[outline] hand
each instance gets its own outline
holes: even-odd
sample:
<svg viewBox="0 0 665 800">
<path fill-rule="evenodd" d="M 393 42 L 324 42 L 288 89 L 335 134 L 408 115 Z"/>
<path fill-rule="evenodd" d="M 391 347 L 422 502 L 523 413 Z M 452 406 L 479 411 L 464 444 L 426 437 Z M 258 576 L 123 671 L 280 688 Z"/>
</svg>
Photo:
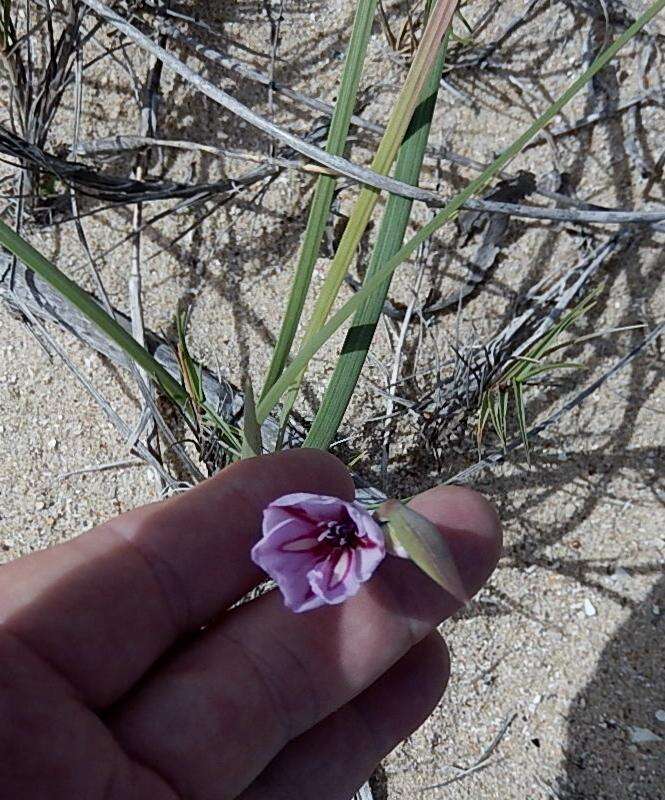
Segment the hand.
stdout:
<svg viewBox="0 0 665 800">
<path fill-rule="evenodd" d="M 285 609 L 280 594 L 272 592 L 230 611 L 226 610 L 262 579 L 248 552 L 259 534 L 262 509 L 274 498 L 297 490 L 353 498 L 353 485 L 339 460 L 317 451 L 301 450 L 240 462 L 185 494 L 125 514 L 69 542 L 0 568 L 0 795 L 13 800 L 302 800 L 347 800 L 384 755 L 424 720 L 442 695 L 449 673 L 448 653 L 434 626 L 457 610 L 459 604 L 410 563 L 389 556 L 357 596 L 342 604 L 298 615 Z M 431 490 L 415 498 L 413 506 L 437 524 L 450 543 L 469 595 L 476 592 L 494 568 L 500 551 L 500 526 L 489 504 L 471 490 L 450 487 Z"/>
</svg>

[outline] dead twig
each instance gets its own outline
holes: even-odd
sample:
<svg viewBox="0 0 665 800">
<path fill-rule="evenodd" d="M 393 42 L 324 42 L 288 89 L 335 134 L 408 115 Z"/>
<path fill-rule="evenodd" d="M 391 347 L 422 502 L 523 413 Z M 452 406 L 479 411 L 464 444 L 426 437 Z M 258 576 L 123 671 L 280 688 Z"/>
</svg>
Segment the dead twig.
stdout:
<svg viewBox="0 0 665 800">
<path fill-rule="evenodd" d="M 114 204 L 126 204 L 178 198 L 195 198 L 199 196 L 233 192 L 242 186 L 279 171 L 281 166 L 269 164 L 237 179 L 228 178 L 214 182 L 188 185 L 165 181 L 145 182 L 140 180 L 104 175 L 80 163 L 60 159 L 14 135 L 0 125 L 0 152 L 20 158 L 23 163 L 38 166 L 56 176 L 68 185 L 75 185 L 81 193 Z M 628 211 L 617 209 L 601 209 L 595 210 L 548 208 L 476 198 L 467 200 L 463 207 L 468 210 L 537 220 L 576 224 L 622 225 L 631 224 L 652 226 L 654 230 L 665 230 L 665 209 L 658 211 Z M 347 162 L 353 169 L 343 169 L 342 174 L 381 189 L 419 200 L 431 207 L 443 207 L 447 201 L 435 192 L 414 187 Z M 323 154 L 322 161 L 339 158 L 329 155 L 305 139 L 299 140 L 304 147 L 316 150 Z M 303 169 L 301 163 L 287 165 Z M 319 132 L 315 130 L 313 138 L 319 138 Z"/>
<path fill-rule="evenodd" d="M 143 34 L 138 29 L 99 0 L 81 0 L 142 48 L 151 53 L 198 90 L 237 116 L 296 151 L 336 173 L 381 190 L 424 202 L 436 207 L 445 205 L 446 201 L 435 193 L 417 188 L 364 168 L 346 159 L 331 154 L 264 118 L 224 91 L 220 89 Z M 652 224 L 665 220 L 665 212 L 639 212 L 612 210 L 599 212 L 593 211 L 568 211 L 561 209 L 543 209 L 474 200 L 469 200 L 465 207 L 474 210 L 481 210 L 526 217 L 568 222 L 614 224 Z"/>
<path fill-rule="evenodd" d="M 488 761 L 499 745 L 517 716 L 517 713 L 511 712 L 505 719 L 496 735 L 490 744 L 477 759 L 474 763 L 468 766 L 463 766 L 455 764 L 454 768 L 461 771 L 456 775 L 446 781 L 424 787 L 421 791 L 424 792 L 431 790 L 448 786 L 461 780 L 483 769 L 493 763 Z"/>
<path fill-rule="evenodd" d="M 610 369 L 584 389 L 578 393 L 553 414 L 527 431 L 527 438 L 531 439 L 556 422 L 567 413 L 582 403 L 608 380 L 615 375 L 630 363 L 665 331 L 665 322 L 661 322 L 639 343 L 628 353 L 616 362 Z M 482 459 L 476 464 L 458 473 L 446 481 L 447 484 L 466 483 L 478 473 L 486 468 L 494 466 L 504 461 L 508 454 L 520 449 L 524 446 L 523 438 L 516 438 L 506 445 L 503 451 L 494 453 Z"/>
<path fill-rule="evenodd" d="M 140 459 L 132 459 L 130 460 L 122 460 L 86 466 L 67 471 L 58 475 L 58 480 L 63 480 L 81 475 L 116 470 L 138 467 L 144 467 L 148 465 Z"/>
</svg>

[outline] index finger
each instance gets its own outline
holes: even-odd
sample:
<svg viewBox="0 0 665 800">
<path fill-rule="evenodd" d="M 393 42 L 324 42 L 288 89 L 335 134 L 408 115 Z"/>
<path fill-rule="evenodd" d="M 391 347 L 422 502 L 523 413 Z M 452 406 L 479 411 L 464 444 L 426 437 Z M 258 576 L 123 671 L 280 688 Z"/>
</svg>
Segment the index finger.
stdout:
<svg viewBox="0 0 665 800">
<path fill-rule="evenodd" d="M 152 663 L 183 634 L 198 629 L 261 581 L 262 572 L 249 560 L 249 548 L 256 539 L 265 505 L 282 495 L 298 491 L 335 495 L 347 499 L 353 498 L 353 485 L 346 468 L 335 458 L 320 451 L 300 449 L 240 462 L 184 494 L 125 514 L 67 543 L 6 565 L 0 573 L 0 625 L 68 679 L 79 694 L 94 707 L 106 707 L 127 691 Z"/>
</svg>

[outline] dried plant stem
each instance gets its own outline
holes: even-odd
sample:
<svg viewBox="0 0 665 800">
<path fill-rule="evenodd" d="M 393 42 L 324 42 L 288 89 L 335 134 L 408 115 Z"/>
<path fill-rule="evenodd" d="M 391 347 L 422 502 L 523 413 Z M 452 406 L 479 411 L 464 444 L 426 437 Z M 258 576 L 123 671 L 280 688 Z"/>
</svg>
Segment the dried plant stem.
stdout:
<svg viewBox="0 0 665 800">
<path fill-rule="evenodd" d="M 334 113 L 334 106 L 322 100 L 307 96 L 277 81 L 271 83 L 271 76 L 230 56 L 191 36 L 183 34 L 174 24 L 160 20 L 159 25 L 167 31 L 170 37 L 182 42 L 203 57 L 242 77 L 273 88 L 275 92 L 306 107 L 329 116 Z M 589 115 L 568 126 L 561 126 L 547 130 L 555 137 L 565 135 L 648 101 L 662 93 L 659 88 L 642 93 L 603 113 Z M 532 0 L 525 13 L 515 17 L 503 35 L 486 47 L 481 48 L 481 54 L 473 56 L 473 63 L 480 63 L 499 47 L 501 43 L 519 27 L 531 19 L 530 12 L 539 0 Z M 483 171 L 487 165 L 439 146 L 427 146 L 427 154 L 479 172 Z M 569 207 L 585 207 L 585 201 L 537 186 L 536 193 Z M 352 115 L 351 122 L 356 128 L 380 135 L 385 134 L 385 126 L 358 115 Z M 462 61 L 450 65 L 450 69 L 468 69 L 469 63 Z M 499 176 L 508 180 L 515 176 L 503 171 Z M 419 197 L 415 198 L 434 205 L 434 201 Z M 538 138 L 528 146 L 541 143 Z"/>
<path fill-rule="evenodd" d="M 141 346 L 145 348 L 145 335 L 142 290 L 142 240 L 143 206 L 140 202 L 134 206 L 132 222 L 133 234 L 133 252 L 128 283 L 128 289 L 132 335 Z M 155 108 L 157 103 L 163 63 L 156 59 L 148 72 L 143 91 L 144 101 L 141 110 L 141 135 L 146 136 L 154 136 L 156 127 L 156 113 Z M 161 461 L 158 419 L 158 414 L 150 414 L 145 437 L 147 445 L 154 453 L 157 459 Z M 154 407 L 154 388 L 150 383 L 148 374 L 144 369 L 138 368 L 136 377 L 142 391 L 148 402 L 147 411 Z M 149 148 L 138 155 L 134 172 L 136 181 L 142 182 L 147 171 L 150 154 Z M 154 472 L 158 495 L 164 489 L 163 480 L 159 472 Z M 165 44 L 165 38 L 163 34 L 160 41 Z"/>
<path fill-rule="evenodd" d="M 417 199 L 419 190 L 388 177 L 379 175 L 342 157 L 333 155 L 271 122 L 250 109 L 230 95 L 202 77 L 195 71 L 140 32 L 138 29 L 99 0 L 81 0 L 143 49 L 158 57 L 166 66 L 208 97 L 258 129 L 312 160 L 328 168 L 334 173 L 348 177 L 359 182 L 383 191 L 393 192 Z"/>
<path fill-rule="evenodd" d="M 32 165 L 49 172 L 70 186 L 74 186 L 83 194 L 116 204 L 126 204 L 176 198 L 199 200 L 204 195 L 234 193 L 243 187 L 276 172 L 281 168 L 302 170 L 308 173 L 337 175 L 325 172 L 325 167 L 291 159 L 235 153 L 197 143 L 175 142 L 147 137 L 115 137 L 97 142 L 99 150 L 105 154 L 152 145 L 196 149 L 218 155 L 262 162 L 263 166 L 238 178 L 227 178 L 209 183 L 193 184 L 181 184 L 168 181 L 152 181 L 148 183 L 96 172 L 83 164 L 58 158 L 14 135 L 0 126 L 0 151 L 25 163 L 15 165 L 27 169 Z M 537 188 L 540 194 L 563 204 L 583 206 L 579 208 L 550 208 L 514 203 L 505 203 L 477 198 L 469 198 L 461 205 L 465 209 L 528 219 L 578 224 L 619 225 L 632 224 L 649 226 L 658 231 L 665 231 L 665 211 L 642 211 L 592 207 L 563 195 Z M 394 178 L 388 178 L 368 169 L 360 167 L 365 183 L 408 199 L 418 200 L 433 208 L 445 206 L 447 200 L 434 191 L 413 186 Z M 77 146 L 76 150 L 85 145 L 94 155 L 95 149 L 90 142 Z M 502 169 L 497 176 L 510 177 Z"/>
<path fill-rule="evenodd" d="M 412 255 L 418 247 L 444 224 L 453 218 L 467 200 L 484 189 L 491 180 L 514 158 L 532 138 L 544 128 L 579 91 L 615 56 L 618 51 L 651 21 L 665 6 L 665 0 L 657 0 L 604 51 L 593 62 L 546 111 L 499 156 L 479 177 L 474 180 L 399 250 L 371 280 L 318 330 L 313 332 L 304 341 L 299 352 L 279 380 L 259 405 L 257 412 L 259 421 L 265 418 L 282 396 L 303 371 L 312 357 L 362 304 L 377 290 L 402 262 Z"/>
</svg>

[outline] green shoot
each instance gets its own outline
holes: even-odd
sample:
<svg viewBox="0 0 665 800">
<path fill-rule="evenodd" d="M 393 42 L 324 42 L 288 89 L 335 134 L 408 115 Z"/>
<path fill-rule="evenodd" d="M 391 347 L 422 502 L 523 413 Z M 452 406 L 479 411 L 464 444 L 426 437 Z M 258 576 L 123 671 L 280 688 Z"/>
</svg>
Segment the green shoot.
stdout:
<svg viewBox="0 0 665 800">
<path fill-rule="evenodd" d="M 306 440 L 306 446 L 328 449 L 336 434 L 356 386 L 377 326 L 390 285 L 390 277 L 377 292 L 356 312 L 333 374 Z M 426 148 L 450 32 L 446 36 L 399 153 L 395 174 L 396 178 L 408 183 L 417 184 Z M 393 256 L 402 245 L 412 207 L 412 200 L 392 194 L 388 200 L 382 222 L 364 281 L 369 281 L 389 258 Z"/>
<path fill-rule="evenodd" d="M 187 401 L 183 409 L 186 418 L 191 420 L 197 434 L 205 427 L 217 430 L 221 446 L 228 451 L 230 457 L 234 459 L 240 456 L 242 448 L 241 434 L 237 428 L 221 418 L 207 403 L 203 386 L 203 372 L 202 365 L 194 360 L 189 351 L 186 339 L 186 313 L 177 314 L 176 323 L 178 340 L 176 354 L 187 395 Z"/>
<path fill-rule="evenodd" d="M 244 390 L 243 436 L 241 454 L 241 458 L 244 459 L 258 456 L 263 453 L 261 430 L 256 418 L 256 411 L 254 395 L 252 384 L 249 378 L 245 381 Z"/>
<path fill-rule="evenodd" d="M 458 0 L 439 0 L 429 18 L 420 44 L 392 112 L 387 126 L 371 165 L 372 170 L 386 176 L 394 162 L 426 83 L 439 56 L 441 43 L 448 28 Z M 307 327 L 306 338 L 315 334 L 326 321 L 354 255 L 369 222 L 380 193 L 374 187 L 362 187 L 316 302 Z M 302 378 L 301 373 L 291 382 L 284 403 L 282 418 L 286 420 L 294 404 Z"/>
<path fill-rule="evenodd" d="M 505 450 L 508 436 L 509 401 L 512 394 L 516 423 L 523 442 L 528 462 L 530 458 L 526 424 L 525 391 L 531 381 L 540 376 L 560 369 L 579 369 L 583 366 L 574 362 L 561 361 L 555 362 L 546 360 L 547 356 L 555 350 L 565 346 L 576 344 L 578 340 L 574 340 L 563 343 L 557 343 L 557 339 L 572 325 L 591 310 L 596 303 L 600 289 L 596 289 L 569 311 L 523 355 L 515 357 L 512 362 L 483 392 L 481 397 L 477 430 L 477 442 L 479 451 L 488 419 Z"/>
<path fill-rule="evenodd" d="M 321 175 L 317 180 L 301 251 L 288 302 L 263 389 L 262 396 L 272 387 L 283 371 L 298 327 L 325 231 L 336 182 L 336 178 L 328 175 Z M 334 155 L 343 155 L 352 115 L 354 111 L 359 84 L 376 7 L 377 0 L 359 0 L 349 49 L 342 77 L 339 94 L 332 119 L 326 147 L 327 152 Z"/>
</svg>

